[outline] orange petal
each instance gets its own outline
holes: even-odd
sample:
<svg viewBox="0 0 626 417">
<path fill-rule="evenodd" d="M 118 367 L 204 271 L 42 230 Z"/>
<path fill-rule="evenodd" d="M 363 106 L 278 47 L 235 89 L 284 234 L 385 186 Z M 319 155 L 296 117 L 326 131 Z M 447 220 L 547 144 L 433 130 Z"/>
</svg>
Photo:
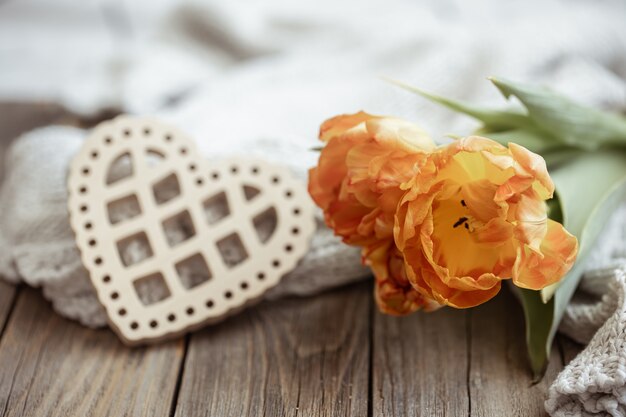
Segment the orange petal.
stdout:
<svg viewBox="0 0 626 417">
<path fill-rule="evenodd" d="M 353 183 L 368 180 L 372 178 L 372 173 L 375 173 L 381 168 L 375 169 L 371 166 L 385 161 L 380 158 L 381 154 L 384 158 L 389 154 L 388 150 L 369 141 L 353 146 L 347 153 L 345 161 L 347 168 L 349 166 L 350 178 Z"/>
<path fill-rule="evenodd" d="M 339 200 L 333 201 L 325 212 L 325 220 L 327 225 L 334 230 L 335 234 L 342 237 L 345 242 L 351 244 L 361 244 L 364 242 L 369 242 L 369 237 L 358 233 L 358 229 L 361 225 L 362 219 L 371 212 L 371 209 L 364 207 L 350 198 L 349 200 Z"/>
<path fill-rule="evenodd" d="M 494 285 L 486 289 L 468 290 L 461 290 L 453 288 L 445 284 L 433 270 L 424 269 L 422 271 L 424 280 L 432 290 L 433 296 L 438 302 L 457 308 L 467 308 L 479 305 L 494 297 L 499 292 L 501 285 L 501 280 L 495 280 Z"/>
<path fill-rule="evenodd" d="M 385 313 L 395 315 L 405 315 L 426 307 L 427 309 L 432 310 L 438 303 L 427 302 L 423 296 L 413 288 L 407 278 L 405 271 L 405 266 L 402 255 L 391 241 L 389 244 L 382 244 L 366 253 L 366 263 L 371 266 L 376 279 L 375 292 L 375 298 L 380 310 Z"/>
<path fill-rule="evenodd" d="M 457 291 L 447 297 L 445 304 L 452 307 L 459 308 L 471 308 L 482 304 L 488 301 L 494 297 L 499 293 L 501 286 L 501 281 L 497 281 L 499 282 L 493 287 L 487 290 L 467 291 Z"/>
<path fill-rule="evenodd" d="M 538 290 L 559 281 L 571 268 L 576 258 L 578 247 L 577 239 L 572 235 L 559 223 L 549 219 L 547 223 L 547 232 L 540 246 L 540 254 L 532 250 L 526 245 L 522 246 L 518 249 L 518 255 L 513 270 L 513 283 L 519 287 Z"/>
<path fill-rule="evenodd" d="M 515 159 L 533 178 L 537 179 L 542 186 L 540 194 L 543 200 L 552 198 L 554 191 L 554 184 L 548 173 L 545 161 L 540 155 L 536 154 L 521 146 L 514 143 L 509 143 L 509 148 L 511 153 Z"/>
<path fill-rule="evenodd" d="M 470 152 L 478 152 L 487 151 L 495 153 L 506 152 L 506 147 L 495 141 L 484 137 L 476 136 L 470 136 L 461 139 L 457 142 L 457 146 L 462 150 Z"/>
<path fill-rule="evenodd" d="M 347 169 L 345 163 L 346 154 L 352 145 L 345 141 L 331 141 L 322 149 L 317 167 L 313 168 L 309 171 L 309 192 L 318 206 L 324 210 L 326 210 L 328 206 L 337 196 L 339 189 L 347 174 Z"/>
<path fill-rule="evenodd" d="M 502 218 L 494 217 L 482 226 L 475 229 L 474 230 L 471 235 L 475 240 L 475 241 L 483 244 L 496 245 L 502 245 L 511 239 L 513 235 L 513 225 Z"/>
<path fill-rule="evenodd" d="M 363 122 L 376 117 L 362 111 L 357 113 L 340 115 L 327 120 L 321 125 L 319 135 L 320 140 L 324 142 L 328 142 L 332 139 L 342 134 L 348 130 L 353 128 Z"/>
<path fill-rule="evenodd" d="M 461 188 L 461 194 L 464 201 L 472 216 L 478 219 L 482 222 L 488 222 L 490 219 L 498 217 L 501 211 L 501 207 L 493 201 L 496 193 L 497 186 L 493 184 L 487 178 L 466 183 Z"/>
<path fill-rule="evenodd" d="M 428 151 L 435 149 L 436 145 L 426 132 L 416 125 L 410 122 L 400 119 L 387 117 L 383 118 L 369 119 L 366 123 L 368 132 L 378 141 L 388 142 L 393 141 L 398 148 L 407 152 Z"/>
<path fill-rule="evenodd" d="M 417 196 L 415 200 L 407 201 L 399 206 L 396 214 L 394 226 L 394 236 L 396 244 L 403 251 L 408 241 L 416 237 L 418 230 L 418 226 L 422 224 L 431 211 L 432 203 L 435 197 L 435 193 L 431 194 L 422 194 Z"/>
<path fill-rule="evenodd" d="M 501 185 L 498 188 L 494 197 L 494 201 L 499 202 L 503 202 L 523 192 L 531 187 L 535 181 L 533 178 L 525 178 L 517 176 L 513 176 Z"/>
<path fill-rule="evenodd" d="M 539 251 L 542 244 L 548 228 L 547 221 L 547 207 L 545 203 L 537 193 L 532 189 L 530 189 L 519 195 L 518 203 L 514 205 L 515 215 L 515 220 L 517 223 L 515 230 L 516 239 L 529 246 L 532 250 Z"/>
</svg>

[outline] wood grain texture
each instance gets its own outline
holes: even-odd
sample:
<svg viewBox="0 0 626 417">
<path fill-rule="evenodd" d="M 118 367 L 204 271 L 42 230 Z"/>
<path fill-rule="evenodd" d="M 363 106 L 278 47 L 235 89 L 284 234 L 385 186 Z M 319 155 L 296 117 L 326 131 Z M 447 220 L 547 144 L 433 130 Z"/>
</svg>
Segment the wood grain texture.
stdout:
<svg viewBox="0 0 626 417">
<path fill-rule="evenodd" d="M 433 313 L 418 313 L 405 317 L 389 317 L 376 312 L 374 316 L 372 375 L 372 404 L 373 416 L 403 417 L 408 416 L 468 416 L 469 402 L 467 384 L 468 354 L 467 311 L 451 309 L 442 309 Z"/>
<path fill-rule="evenodd" d="M 471 334 L 470 355 L 469 390 L 471 401 L 471 416 L 480 417 L 524 416 L 542 416 L 547 415 L 544 410 L 544 404 L 549 386 L 562 366 L 561 358 L 557 346 L 553 347 L 548 370 L 542 381 L 535 385 L 531 385 L 532 376 L 529 370 L 524 335 L 524 326 L 523 313 L 520 305 L 508 289 L 503 289 L 497 297 L 489 302 L 470 311 L 470 328 Z"/>
<path fill-rule="evenodd" d="M 23 289 L 0 342 L 0 416 L 128 416 L 168 416 L 175 392 L 175 388 L 184 350 L 184 340 L 147 348 L 130 349 L 123 346 L 110 330 L 92 330 L 58 317 L 35 289 Z"/>
<path fill-rule="evenodd" d="M 17 287 L 2 281 L 0 281 L 0 338 L 2 337 L 5 326 L 6 321 L 14 305 L 14 299 L 17 294 Z"/>
<path fill-rule="evenodd" d="M 371 304 L 370 285 L 358 285 L 311 298 L 298 298 L 279 301 L 253 308 L 222 324 L 194 334 L 191 338 L 175 416 L 367 416 L 368 398 L 369 323 Z"/>
</svg>

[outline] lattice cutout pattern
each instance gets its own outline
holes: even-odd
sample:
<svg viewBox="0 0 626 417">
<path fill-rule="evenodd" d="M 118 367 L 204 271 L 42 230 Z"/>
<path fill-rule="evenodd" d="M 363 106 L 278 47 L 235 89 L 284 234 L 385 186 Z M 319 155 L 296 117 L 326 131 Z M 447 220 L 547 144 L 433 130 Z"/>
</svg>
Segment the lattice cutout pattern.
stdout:
<svg viewBox="0 0 626 417">
<path fill-rule="evenodd" d="M 294 267 L 306 252 L 315 227 L 312 204 L 302 183 L 294 179 L 286 169 L 257 160 L 230 159 L 211 164 L 199 156 L 192 141 L 178 130 L 150 119 L 123 116 L 97 126 L 72 163 L 68 181 L 70 217 L 82 258 L 113 328 L 127 344 L 136 344 L 164 339 L 221 319 L 260 297 Z"/>
</svg>

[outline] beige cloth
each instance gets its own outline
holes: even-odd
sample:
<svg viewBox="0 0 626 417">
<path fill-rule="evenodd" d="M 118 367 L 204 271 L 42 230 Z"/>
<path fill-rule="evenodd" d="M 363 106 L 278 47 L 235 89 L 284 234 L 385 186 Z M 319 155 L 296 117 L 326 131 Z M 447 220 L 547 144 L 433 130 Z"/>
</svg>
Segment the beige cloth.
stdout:
<svg viewBox="0 0 626 417">
<path fill-rule="evenodd" d="M 6 159 L 6 177 L 0 192 L 0 275 L 12 282 L 23 281 L 32 286 L 42 287 L 44 295 L 51 301 L 56 311 L 87 326 L 98 327 L 106 324 L 105 312 L 100 305 L 80 259 L 69 224 L 67 208 L 66 174 L 70 159 L 79 148 L 87 132 L 69 127 L 48 127 L 23 135 L 11 148 Z M 326 228 L 318 216 L 319 227 L 313 239 L 311 249 L 295 270 L 283 278 L 280 284 L 266 294 L 266 298 L 273 299 L 288 295 L 308 295 L 351 282 L 368 276 L 369 271 L 361 265 L 359 251 L 343 244 Z M 138 251 L 142 248 L 132 247 L 130 251 Z"/>
<path fill-rule="evenodd" d="M 545 408 L 553 417 L 602 416 L 626 417 L 626 204 L 622 204 L 605 227 L 600 241 L 588 261 L 589 267 L 574 298 L 568 306 L 560 326 L 560 331 L 580 343 L 588 345 L 576 358 L 572 360 L 558 376 L 551 386 Z"/>
<path fill-rule="evenodd" d="M 546 403 L 546 410 L 554 417 L 601 416 L 626 417 L 626 269 L 619 269 L 611 273 L 614 275 L 608 291 L 597 305 L 571 307 L 570 315 L 564 324 L 575 338 L 582 340 L 593 329 L 597 329 L 598 324 L 603 323 L 588 345 L 577 357 L 572 360 L 558 376 L 550 388 L 549 397 Z M 575 317 L 580 321 L 575 331 L 572 323 L 566 323 Z"/>
</svg>

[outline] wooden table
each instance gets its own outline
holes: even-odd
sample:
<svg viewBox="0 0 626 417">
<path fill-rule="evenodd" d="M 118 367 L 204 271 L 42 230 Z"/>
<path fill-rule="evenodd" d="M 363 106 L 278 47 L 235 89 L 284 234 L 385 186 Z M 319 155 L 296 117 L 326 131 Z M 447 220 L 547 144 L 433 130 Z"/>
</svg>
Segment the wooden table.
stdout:
<svg viewBox="0 0 626 417">
<path fill-rule="evenodd" d="M 492 301 L 472 310 L 443 309 L 438 312 L 399 318 L 385 316 L 377 312 L 371 296 L 371 282 L 365 282 L 308 298 L 295 298 L 258 305 L 216 326 L 196 332 L 180 340 L 144 348 L 125 348 L 109 329 L 89 330 L 54 313 L 39 291 L 23 286 L 15 287 L 0 281 L 0 416 L 231 416 L 542 416 L 547 388 L 558 372 L 581 348 L 566 338 L 557 338 L 547 375 L 542 382 L 532 387 L 526 359 L 522 310 L 507 289 Z M 0 158 L 11 138 L 32 127 L 60 121 L 75 124 L 92 124 L 71 116 L 55 106 L 0 104 Z"/>
</svg>

